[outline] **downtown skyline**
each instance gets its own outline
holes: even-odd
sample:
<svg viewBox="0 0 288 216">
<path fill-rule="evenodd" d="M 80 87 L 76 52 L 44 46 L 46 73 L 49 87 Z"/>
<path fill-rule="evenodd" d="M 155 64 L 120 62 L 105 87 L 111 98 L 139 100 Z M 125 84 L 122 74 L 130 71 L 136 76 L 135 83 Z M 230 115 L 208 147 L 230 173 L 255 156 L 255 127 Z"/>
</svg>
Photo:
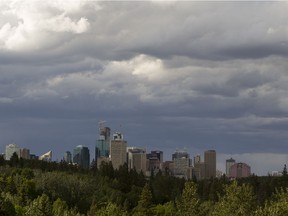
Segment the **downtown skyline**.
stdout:
<svg viewBox="0 0 288 216">
<path fill-rule="evenodd" d="M 0 2 L 0 149 L 3 153 L 7 144 L 13 143 L 30 149 L 31 153 L 40 154 L 52 149 L 54 159 L 61 159 L 65 151 L 73 148 L 78 145 L 84 145 L 93 150 L 98 136 L 98 122 L 104 119 L 113 130 L 122 132 L 130 146 L 140 146 L 150 150 L 163 149 L 166 161 L 176 149 L 185 149 L 192 155 L 196 155 L 208 149 L 215 149 L 217 153 L 217 168 L 225 172 L 225 160 L 231 157 L 238 161 L 251 165 L 252 173 L 265 176 L 268 171 L 281 170 L 288 161 L 288 99 L 287 95 L 288 67 L 287 54 L 288 56 L 287 2 L 252 2 L 142 1 L 133 2 L 85 1 L 75 0 L 61 1 L 55 0 L 47 2 L 37 1 L 4 0 Z"/>
</svg>

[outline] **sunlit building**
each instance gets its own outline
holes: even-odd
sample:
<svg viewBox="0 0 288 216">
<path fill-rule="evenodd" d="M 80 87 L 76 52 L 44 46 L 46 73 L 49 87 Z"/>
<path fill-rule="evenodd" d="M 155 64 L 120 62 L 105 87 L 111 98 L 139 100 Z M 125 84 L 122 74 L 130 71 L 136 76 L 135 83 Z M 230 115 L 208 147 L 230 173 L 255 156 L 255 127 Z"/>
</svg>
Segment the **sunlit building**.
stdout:
<svg viewBox="0 0 288 216">
<path fill-rule="evenodd" d="M 5 158 L 6 160 L 10 160 L 13 154 L 16 153 L 19 158 L 20 156 L 20 148 L 15 144 L 8 144 L 7 146 L 6 144 L 5 153 Z"/>
<path fill-rule="evenodd" d="M 126 163 L 127 163 L 127 143 L 124 139 L 123 134 L 119 132 L 115 132 L 117 133 L 113 134 L 113 140 L 110 141 L 110 159 L 112 163 L 114 169 L 120 169 L 118 168 Z"/>
<path fill-rule="evenodd" d="M 48 162 L 52 161 L 52 151 L 48 151 L 48 152 L 40 156 L 39 155 L 39 160 L 48 161 Z"/>
</svg>

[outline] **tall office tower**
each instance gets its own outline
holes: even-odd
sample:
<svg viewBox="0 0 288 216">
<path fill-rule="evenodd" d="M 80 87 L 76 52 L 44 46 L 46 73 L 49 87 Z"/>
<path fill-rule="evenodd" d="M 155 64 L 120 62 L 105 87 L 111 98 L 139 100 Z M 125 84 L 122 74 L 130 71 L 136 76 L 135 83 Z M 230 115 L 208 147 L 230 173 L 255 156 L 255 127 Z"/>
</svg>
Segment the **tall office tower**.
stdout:
<svg viewBox="0 0 288 216">
<path fill-rule="evenodd" d="M 129 170 L 134 169 L 139 173 L 142 171 L 145 176 L 146 170 L 146 151 L 143 149 L 135 147 L 129 147 L 127 148 L 128 158 L 128 168 Z"/>
<path fill-rule="evenodd" d="M 108 162 L 109 161 L 110 147 L 110 128 L 108 127 L 102 127 L 104 128 L 100 128 L 100 136 L 98 140 L 96 141 L 95 154 L 95 159 L 98 169 L 100 166 L 102 161 Z"/>
<path fill-rule="evenodd" d="M 151 172 L 152 170 L 154 173 L 155 174 L 161 170 L 163 166 L 163 152 L 161 151 L 151 151 L 151 153 L 146 154 L 147 164 L 147 171 Z"/>
<path fill-rule="evenodd" d="M 251 170 L 250 166 L 245 163 L 236 163 L 232 165 L 229 170 L 230 176 L 232 178 L 236 178 L 249 177 L 251 174 Z"/>
<path fill-rule="evenodd" d="M 189 154 L 186 152 L 188 151 L 177 151 L 173 154 L 172 155 L 172 159 L 174 166 L 173 174 L 177 177 L 181 177 L 188 178 L 189 167 L 191 167 L 191 160 Z"/>
<path fill-rule="evenodd" d="M 20 157 L 24 159 L 30 159 L 30 150 L 25 148 L 21 148 L 20 151 Z"/>
<path fill-rule="evenodd" d="M 208 150 L 204 152 L 204 156 L 205 170 L 205 178 L 212 178 L 210 177 L 215 178 L 216 176 L 216 151 L 214 150 Z"/>
<path fill-rule="evenodd" d="M 39 155 L 39 160 L 48 161 L 48 162 L 52 161 L 52 151 L 50 151 L 46 153 L 40 156 Z"/>
<path fill-rule="evenodd" d="M 6 160 L 10 160 L 10 159 L 15 152 L 18 156 L 20 159 L 20 148 L 15 145 L 17 144 L 8 144 L 7 146 L 6 144 L 5 153 L 5 158 Z"/>
<path fill-rule="evenodd" d="M 235 160 L 232 158 L 228 159 L 226 161 L 226 176 L 229 177 L 230 177 L 230 171 L 229 171 L 231 166 L 235 164 Z"/>
<path fill-rule="evenodd" d="M 64 154 L 63 160 L 68 163 L 70 163 L 68 164 L 72 163 L 72 155 L 70 151 L 66 151 Z"/>
<path fill-rule="evenodd" d="M 117 133 L 113 134 L 113 140 L 110 141 L 110 159 L 112 163 L 114 169 L 118 169 L 121 165 L 124 165 L 124 163 L 127 163 L 127 143 L 124 139 L 122 134 L 119 132 L 115 132 Z"/>
<path fill-rule="evenodd" d="M 83 168 L 88 169 L 90 165 L 90 155 L 89 150 L 88 148 L 81 145 L 77 145 L 73 152 L 73 163 L 75 163 L 79 166 Z"/>
<path fill-rule="evenodd" d="M 109 127 L 104 127 L 100 128 L 100 139 L 109 140 L 110 140 L 110 131 L 111 131 Z"/>
<path fill-rule="evenodd" d="M 205 177 L 205 167 L 206 169 L 205 163 L 201 161 L 201 157 L 198 153 L 198 155 L 194 157 L 194 169 L 192 170 L 193 174 L 192 175 L 196 177 L 199 181 L 199 179 L 204 179 Z"/>
</svg>

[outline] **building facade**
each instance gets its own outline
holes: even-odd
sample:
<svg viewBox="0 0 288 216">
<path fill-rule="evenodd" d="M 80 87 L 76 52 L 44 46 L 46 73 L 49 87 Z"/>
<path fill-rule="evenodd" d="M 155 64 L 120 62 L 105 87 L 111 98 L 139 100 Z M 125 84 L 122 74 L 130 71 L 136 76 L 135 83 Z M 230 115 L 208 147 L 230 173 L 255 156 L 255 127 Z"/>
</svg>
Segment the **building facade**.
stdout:
<svg viewBox="0 0 288 216">
<path fill-rule="evenodd" d="M 205 170 L 205 178 L 207 179 L 211 178 L 215 178 L 216 176 L 216 151 L 214 150 L 208 150 L 204 152 L 204 156 Z"/>
<path fill-rule="evenodd" d="M 236 161 L 232 158 L 228 159 L 226 161 L 226 176 L 229 177 L 230 177 L 230 167 L 235 164 Z"/>
<path fill-rule="evenodd" d="M 146 172 L 147 166 L 146 151 L 143 149 L 135 147 L 128 147 L 127 150 L 128 164 L 128 168 L 129 170 L 134 169 L 139 173 L 142 171 L 144 175 Z"/>
<path fill-rule="evenodd" d="M 172 159 L 174 167 L 173 172 L 174 176 L 179 177 L 183 177 L 187 179 L 189 175 L 190 171 L 191 164 L 191 160 L 189 155 L 187 151 L 176 151 L 176 152 L 172 154 Z"/>
<path fill-rule="evenodd" d="M 146 154 L 147 164 L 147 175 L 149 176 L 151 173 L 152 171 L 155 175 L 160 170 L 162 170 L 163 166 L 163 152 L 161 151 L 151 151 L 151 153 Z"/>
<path fill-rule="evenodd" d="M 6 144 L 5 153 L 5 158 L 6 160 L 10 160 L 13 154 L 16 153 L 20 159 L 20 148 L 15 144 L 8 144 L 7 146 Z"/>
<path fill-rule="evenodd" d="M 77 145 L 73 152 L 73 163 L 77 164 L 80 168 L 81 167 L 85 169 L 88 169 L 90 166 L 90 155 L 89 150 L 88 148 L 83 146 L 84 145 Z"/>
<path fill-rule="evenodd" d="M 231 166 L 229 170 L 230 176 L 232 178 L 238 178 L 249 177 L 251 174 L 251 167 L 245 163 L 239 162 L 241 163 L 236 163 Z"/>
<path fill-rule="evenodd" d="M 21 148 L 20 151 L 20 156 L 18 156 L 24 159 L 30 159 L 30 150 L 25 148 Z"/>
<path fill-rule="evenodd" d="M 72 155 L 70 151 L 66 151 L 64 154 L 63 160 L 67 163 L 70 163 L 68 164 L 72 163 Z"/>
<path fill-rule="evenodd" d="M 194 157 L 194 167 L 192 171 L 194 177 L 195 176 L 197 180 L 202 179 L 206 178 L 205 177 L 206 171 L 205 173 L 206 168 L 206 164 L 202 161 L 201 162 L 201 157 L 202 156 L 198 155 Z"/>
<path fill-rule="evenodd" d="M 113 140 L 110 141 L 110 159 L 112 163 L 114 169 L 120 169 L 118 168 L 126 163 L 127 163 L 127 143 L 124 139 L 123 134 L 119 133 L 121 132 L 115 132 L 117 133 L 113 134 Z"/>
<path fill-rule="evenodd" d="M 110 149 L 110 128 L 108 127 L 102 127 L 104 128 L 100 128 L 100 134 L 99 138 L 96 142 L 95 153 L 95 159 L 98 169 L 103 161 L 105 161 L 103 162 L 109 161 Z"/>
</svg>

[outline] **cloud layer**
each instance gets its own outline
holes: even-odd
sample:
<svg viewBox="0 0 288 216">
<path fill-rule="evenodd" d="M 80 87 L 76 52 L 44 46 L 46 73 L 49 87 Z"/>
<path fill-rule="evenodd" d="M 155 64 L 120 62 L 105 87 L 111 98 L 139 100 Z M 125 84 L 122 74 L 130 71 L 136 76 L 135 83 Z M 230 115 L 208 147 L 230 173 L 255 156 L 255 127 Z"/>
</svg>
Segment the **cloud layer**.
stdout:
<svg viewBox="0 0 288 216">
<path fill-rule="evenodd" d="M 59 149 L 58 159 L 65 150 L 72 150 L 75 145 L 82 144 L 89 146 L 92 153 L 98 134 L 97 122 L 103 118 L 113 130 L 122 130 L 131 146 L 144 146 L 148 149 L 164 149 L 167 158 L 177 148 L 187 147 L 192 155 L 209 148 L 214 148 L 221 154 L 264 153 L 283 153 L 287 147 L 288 109 L 287 83 L 288 79 L 288 43 L 287 2 L 152 2 L 66 1 L 30 1 L 6 0 L 0 2 L 0 128 L 3 133 L 0 140 L 3 152 L 5 145 L 12 141 L 30 148 L 37 153 L 51 149 Z"/>
</svg>

